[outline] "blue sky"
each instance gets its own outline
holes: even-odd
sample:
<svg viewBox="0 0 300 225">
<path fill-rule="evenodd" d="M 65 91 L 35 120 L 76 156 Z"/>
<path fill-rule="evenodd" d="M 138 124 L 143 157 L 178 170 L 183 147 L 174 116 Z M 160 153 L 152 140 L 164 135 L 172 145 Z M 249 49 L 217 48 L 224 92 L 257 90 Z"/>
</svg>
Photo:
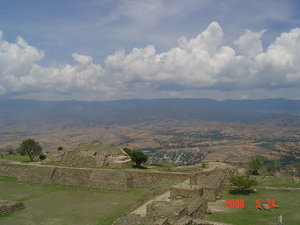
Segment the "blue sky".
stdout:
<svg viewBox="0 0 300 225">
<path fill-rule="evenodd" d="M 104 100 L 130 98 L 206 97 L 218 99 L 235 98 L 300 98 L 300 68 L 299 63 L 300 53 L 300 3 L 296 0 L 255 0 L 251 1 L 235 0 L 107 0 L 2 0 L 0 4 L 0 97 L 5 98 L 30 98 L 50 100 L 76 99 L 81 100 Z"/>
</svg>

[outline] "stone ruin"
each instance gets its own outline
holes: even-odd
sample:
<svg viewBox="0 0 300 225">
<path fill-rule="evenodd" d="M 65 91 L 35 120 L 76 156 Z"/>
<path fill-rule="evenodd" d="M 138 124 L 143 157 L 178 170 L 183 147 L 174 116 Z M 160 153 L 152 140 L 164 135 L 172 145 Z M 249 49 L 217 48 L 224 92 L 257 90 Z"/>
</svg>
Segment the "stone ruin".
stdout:
<svg viewBox="0 0 300 225">
<path fill-rule="evenodd" d="M 151 225 L 180 225 L 191 224 L 194 218 L 198 217 L 205 213 L 207 207 L 207 203 L 203 198 L 197 197 L 199 198 L 191 199 L 189 198 L 175 199 L 171 201 L 154 201 L 147 205 L 147 214 L 145 217 L 141 217 L 135 214 L 131 214 L 127 216 L 120 219 L 113 224 L 116 225 L 134 225 L 138 224 Z"/>
<path fill-rule="evenodd" d="M 21 202 L 14 202 L 6 200 L 0 200 L 0 216 L 8 214 L 25 208 L 24 204 Z"/>
<path fill-rule="evenodd" d="M 59 151 L 50 156 L 42 162 L 45 164 L 52 164 L 66 166 L 76 167 L 97 168 L 101 167 L 118 168 L 123 168 L 129 166 L 132 162 L 130 157 L 121 149 L 100 145 L 86 145 L 78 147 L 69 150 L 65 150 Z"/>
<path fill-rule="evenodd" d="M 220 197 L 220 193 L 225 184 L 228 182 L 229 177 L 233 175 L 235 172 L 233 169 L 227 168 L 226 169 L 222 168 L 216 168 L 209 171 L 205 171 L 191 174 L 190 179 L 187 183 L 178 184 L 171 187 L 170 192 L 171 192 L 170 196 L 173 197 L 179 196 L 186 197 L 196 197 L 200 196 L 207 200 L 214 201 Z"/>
<path fill-rule="evenodd" d="M 130 214 L 116 221 L 113 225 L 134 225 L 138 224 L 145 225 L 229 225 L 227 224 L 202 220 L 200 219 L 208 210 L 207 201 L 214 201 L 220 197 L 220 192 L 229 179 L 235 172 L 232 168 L 216 168 L 212 170 L 199 173 L 195 173 L 191 174 L 190 179 L 180 184 L 175 185 L 170 188 L 170 198 L 165 201 L 153 201 L 146 205 L 147 213 L 145 217 L 140 216 L 136 214 Z"/>
</svg>

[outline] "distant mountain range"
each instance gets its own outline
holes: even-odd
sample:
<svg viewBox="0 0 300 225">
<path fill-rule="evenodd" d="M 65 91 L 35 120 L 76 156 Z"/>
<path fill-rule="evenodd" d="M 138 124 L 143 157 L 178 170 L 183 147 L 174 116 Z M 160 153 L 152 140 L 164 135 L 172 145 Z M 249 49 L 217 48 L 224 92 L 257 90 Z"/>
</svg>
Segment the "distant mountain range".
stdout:
<svg viewBox="0 0 300 225">
<path fill-rule="evenodd" d="M 111 124 L 126 125 L 142 122 L 164 120 L 168 119 L 185 120 L 210 121 L 229 122 L 256 123 L 268 120 L 287 118 L 300 119 L 300 100 L 278 99 L 248 100 L 230 100 L 218 101 L 210 99 L 152 99 L 148 100 L 142 99 L 122 100 L 98 102 L 76 101 L 56 101 L 19 100 L 10 99 L 8 100 L 0 100 L 0 125 L 16 125 L 40 123 L 58 123 L 67 121 L 71 123 L 102 124 L 111 125 Z"/>
</svg>

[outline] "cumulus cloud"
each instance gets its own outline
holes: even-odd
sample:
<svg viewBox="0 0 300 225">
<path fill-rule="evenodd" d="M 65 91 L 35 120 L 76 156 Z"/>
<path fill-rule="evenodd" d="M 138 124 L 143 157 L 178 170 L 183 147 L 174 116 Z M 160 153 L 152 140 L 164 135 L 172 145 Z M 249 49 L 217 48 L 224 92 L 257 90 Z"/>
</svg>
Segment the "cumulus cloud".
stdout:
<svg viewBox="0 0 300 225">
<path fill-rule="evenodd" d="M 299 88 L 300 82 L 300 29 L 296 28 L 286 33 L 282 33 L 278 38 L 265 49 L 263 49 L 261 39 L 266 30 L 255 32 L 246 29 L 244 34 L 234 42 L 237 48 L 223 45 L 224 32 L 218 22 L 213 22 L 202 32 L 196 37 L 190 40 L 185 37 L 178 38 L 178 46 L 161 53 L 156 51 L 155 46 L 151 45 L 141 48 L 135 48 L 127 54 L 122 49 L 108 56 L 102 66 L 93 62 L 93 57 L 75 53 L 71 54 L 76 64 L 55 64 L 49 67 L 42 66 L 37 62 L 43 59 L 45 53 L 30 45 L 19 36 L 16 43 L 10 43 L 4 40 L 0 31 L 0 95 L 8 94 L 17 96 L 22 94 L 39 93 L 55 95 L 81 93 L 101 94 L 101 99 L 120 97 L 139 97 L 141 93 L 163 91 L 170 93 L 181 93 L 192 90 L 201 91 L 206 90 L 229 91 L 235 90 L 248 92 L 257 89 L 273 90 L 287 88 Z"/>
<path fill-rule="evenodd" d="M 253 32 L 250 30 L 246 30 L 245 34 L 243 35 L 236 41 L 234 43 L 238 46 L 241 53 L 250 58 L 252 58 L 261 53 L 263 50 L 261 38 L 262 36 L 266 31 L 267 30 L 263 30 L 259 32 Z"/>
</svg>

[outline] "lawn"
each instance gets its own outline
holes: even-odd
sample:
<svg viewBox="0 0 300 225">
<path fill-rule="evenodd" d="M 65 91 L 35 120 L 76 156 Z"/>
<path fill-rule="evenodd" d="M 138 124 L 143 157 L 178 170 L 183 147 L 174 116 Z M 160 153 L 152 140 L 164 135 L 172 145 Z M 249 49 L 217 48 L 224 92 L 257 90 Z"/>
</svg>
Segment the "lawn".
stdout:
<svg viewBox="0 0 300 225">
<path fill-rule="evenodd" d="M 259 192 L 248 195 L 235 195 L 229 194 L 227 190 L 223 192 L 223 199 L 245 199 L 245 208 L 240 208 L 238 209 L 234 208 L 225 213 L 214 213 L 209 215 L 205 215 L 204 219 L 215 221 L 218 221 L 235 225 L 252 225 L 256 224 L 263 225 L 272 225 L 277 224 L 277 219 L 279 215 L 283 215 L 283 223 L 291 225 L 300 225 L 300 216 L 299 212 L 300 206 L 300 191 L 285 191 L 263 190 L 257 191 Z M 276 200 L 277 204 L 279 205 L 279 209 L 273 209 L 273 211 L 260 210 L 256 208 L 256 199 L 261 199 L 260 203 L 266 204 L 267 199 L 272 199 Z"/>
<path fill-rule="evenodd" d="M 5 160 L 19 161 L 22 162 L 31 162 L 30 158 L 28 157 L 30 156 L 25 155 L 13 154 L 15 155 L 1 154 L 3 155 L 3 159 L 2 156 L 0 159 Z M 39 156 L 35 156 L 34 158 L 34 162 L 41 161 L 39 158 Z"/>
<path fill-rule="evenodd" d="M 277 187 L 289 187 L 294 188 L 292 187 L 300 188 L 300 184 L 294 183 L 292 178 L 290 177 L 265 177 L 262 176 L 258 177 L 259 182 L 259 186 Z"/>
<path fill-rule="evenodd" d="M 12 178 L 4 177 L 0 177 L 0 199 L 22 201 L 25 205 L 26 209 L 11 214 L 0 217 L 0 224 L 11 225 L 70 225 L 111 225 L 113 221 L 122 216 L 127 214 L 134 209 L 137 205 L 145 200 L 149 194 L 149 189 L 145 188 L 137 188 L 127 191 L 106 190 L 69 186 L 46 184 L 42 184 L 19 182 Z"/>
</svg>

